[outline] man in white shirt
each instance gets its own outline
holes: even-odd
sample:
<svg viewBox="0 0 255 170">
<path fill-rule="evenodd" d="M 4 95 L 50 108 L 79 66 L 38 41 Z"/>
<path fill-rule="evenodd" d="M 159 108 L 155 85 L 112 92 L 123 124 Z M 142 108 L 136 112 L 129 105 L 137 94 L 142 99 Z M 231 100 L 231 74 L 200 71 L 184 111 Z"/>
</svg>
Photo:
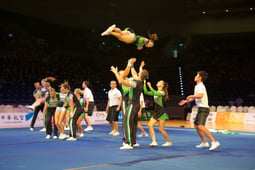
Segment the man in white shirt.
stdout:
<svg viewBox="0 0 255 170">
<path fill-rule="evenodd" d="M 211 146 L 209 149 L 210 151 L 214 150 L 221 145 L 220 144 L 220 143 L 214 139 L 214 138 L 210 132 L 205 126 L 206 120 L 209 114 L 209 109 L 207 93 L 206 89 L 203 82 L 208 78 L 208 76 L 207 72 L 203 71 L 198 71 L 196 76 L 195 76 L 194 80 L 196 83 L 196 85 L 194 91 L 194 95 L 191 95 L 186 98 L 186 100 L 182 100 L 179 104 L 180 106 L 184 105 L 184 104 L 195 100 L 195 102 L 198 108 L 198 112 L 194 122 L 194 126 L 200 137 L 202 141 L 203 142 L 195 147 L 198 148 L 207 148 L 209 147 L 209 143 L 206 140 L 205 136 L 207 136 L 211 141 Z"/>
<path fill-rule="evenodd" d="M 92 131 L 93 129 L 92 125 L 91 127 L 91 123 L 89 117 L 90 116 L 92 116 L 95 103 L 94 105 L 94 97 L 91 91 L 88 87 L 89 85 L 89 81 L 84 81 L 82 85 L 83 89 L 84 87 L 83 96 L 83 102 L 84 102 L 83 104 L 85 112 L 85 119 L 84 117 L 86 124 L 87 122 L 87 128 L 83 130 L 86 131 Z"/>
<path fill-rule="evenodd" d="M 122 96 L 120 91 L 116 88 L 117 86 L 117 82 L 115 81 L 111 81 L 110 84 L 111 89 L 109 90 L 108 95 L 108 101 L 106 109 L 106 113 L 108 113 L 106 120 L 108 121 L 112 128 L 112 131 L 108 134 L 115 136 L 119 136 L 118 125 L 118 117 L 122 101 Z"/>
</svg>

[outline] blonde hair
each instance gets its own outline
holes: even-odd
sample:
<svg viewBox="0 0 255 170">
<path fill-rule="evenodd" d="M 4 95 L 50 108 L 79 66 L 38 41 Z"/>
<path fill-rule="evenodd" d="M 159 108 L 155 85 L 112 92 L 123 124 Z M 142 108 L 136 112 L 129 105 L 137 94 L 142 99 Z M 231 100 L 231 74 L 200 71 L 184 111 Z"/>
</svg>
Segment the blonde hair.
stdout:
<svg viewBox="0 0 255 170">
<path fill-rule="evenodd" d="M 74 93 L 76 93 L 80 95 L 82 94 L 82 90 L 80 88 L 76 88 L 74 91 Z"/>
</svg>

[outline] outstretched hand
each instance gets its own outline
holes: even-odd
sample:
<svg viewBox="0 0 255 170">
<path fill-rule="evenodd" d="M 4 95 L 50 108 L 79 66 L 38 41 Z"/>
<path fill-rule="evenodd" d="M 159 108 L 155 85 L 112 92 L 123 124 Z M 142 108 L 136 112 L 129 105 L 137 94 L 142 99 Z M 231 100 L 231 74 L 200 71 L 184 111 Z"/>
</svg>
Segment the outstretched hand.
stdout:
<svg viewBox="0 0 255 170">
<path fill-rule="evenodd" d="M 128 63 L 132 65 L 136 62 L 136 58 L 130 58 L 128 61 Z"/>
<path fill-rule="evenodd" d="M 118 72 L 118 67 L 111 66 L 111 67 L 110 71 L 114 73 L 115 74 L 119 73 Z"/>
<path fill-rule="evenodd" d="M 177 104 L 181 106 L 182 106 L 187 103 L 187 100 L 182 100 Z"/>
<path fill-rule="evenodd" d="M 148 87 L 151 88 L 152 87 L 150 82 L 147 82 Z"/>
<path fill-rule="evenodd" d="M 141 69 L 142 68 L 145 66 L 145 62 L 143 60 L 140 65 Z"/>
</svg>

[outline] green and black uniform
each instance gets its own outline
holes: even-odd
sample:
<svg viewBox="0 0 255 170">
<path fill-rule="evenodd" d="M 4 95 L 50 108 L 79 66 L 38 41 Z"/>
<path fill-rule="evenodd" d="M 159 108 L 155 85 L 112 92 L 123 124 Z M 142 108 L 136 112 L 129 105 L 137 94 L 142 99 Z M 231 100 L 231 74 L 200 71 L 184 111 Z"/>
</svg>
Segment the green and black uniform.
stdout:
<svg viewBox="0 0 255 170">
<path fill-rule="evenodd" d="M 68 96 L 67 94 L 68 101 L 68 103 L 70 99 L 73 99 L 73 107 L 74 105 L 73 113 L 69 113 L 72 114 L 73 114 L 73 116 L 70 120 L 69 124 L 70 128 L 70 137 L 76 138 L 76 135 L 77 121 L 81 114 L 85 112 L 80 103 L 80 102 L 74 94 L 73 92 L 69 91 Z"/>
<path fill-rule="evenodd" d="M 40 103 L 40 105 L 36 107 L 35 106 L 34 113 L 33 117 L 31 121 L 30 128 L 34 128 L 34 125 L 36 121 L 38 114 L 40 111 L 43 112 L 44 105 L 44 101 L 43 103 Z M 41 87 L 41 90 L 35 89 L 33 93 L 34 98 L 36 95 L 38 98 L 39 99 L 45 97 L 47 94 L 48 96 L 48 90 L 47 90 L 43 87 Z M 45 122 L 44 125 L 45 127 Z"/>
<path fill-rule="evenodd" d="M 54 97 L 48 96 L 46 99 L 47 109 L 45 117 L 46 134 L 49 135 L 51 135 L 52 131 L 52 117 L 54 121 L 54 136 L 58 136 L 58 130 L 55 124 L 55 112 L 57 105 L 59 101 L 59 97 L 57 94 L 56 97 L 52 98 Z"/>
<path fill-rule="evenodd" d="M 134 34 L 134 40 L 130 43 L 134 43 L 137 47 L 137 49 L 141 49 L 143 46 L 149 42 L 149 39 L 145 37 L 141 36 L 135 34 L 134 30 L 128 27 L 123 31 L 128 31 Z"/>
<path fill-rule="evenodd" d="M 168 114 L 167 115 L 166 110 L 164 104 L 164 100 L 165 92 L 163 90 L 158 92 L 159 91 L 156 91 L 152 88 L 150 88 L 150 91 L 148 91 L 146 85 L 144 85 L 144 94 L 152 96 L 154 96 L 154 111 L 153 118 L 157 120 L 165 120 L 169 119 Z"/>
<path fill-rule="evenodd" d="M 122 100 L 122 126 L 123 138 L 123 142 L 125 142 L 126 136 L 125 136 L 126 134 L 124 132 L 126 128 L 127 130 L 126 121 L 126 116 L 124 116 L 126 113 L 127 105 L 128 107 L 129 93 L 130 87 L 126 86 L 121 84 Z"/>
<path fill-rule="evenodd" d="M 136 140 L 137 122 L 138 118 L 137 120 L 138 113 L 140 106 L 140 96 L 142 92 L 143 88 L 143 81 L 139 80 L 129 80 L 130 86 L 129 94 L 128 103 L 127 107 L 123 114 L 123 120 L 124 118 L 123 125 L 124 139 L 124 143 L 131 145 L 136 144 Z"/>
</svg>

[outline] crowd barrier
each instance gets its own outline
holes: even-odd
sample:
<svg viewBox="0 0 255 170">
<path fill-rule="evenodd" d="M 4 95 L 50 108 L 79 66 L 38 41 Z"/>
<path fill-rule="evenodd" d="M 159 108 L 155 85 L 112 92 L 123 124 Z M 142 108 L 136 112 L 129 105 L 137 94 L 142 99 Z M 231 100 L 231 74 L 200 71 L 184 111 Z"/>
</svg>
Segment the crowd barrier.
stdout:
<svg viewBox="0 0 255 170">
<path fill-rule="evenodd" d="M 210 112 L 207 118 L 207 123 L 231 123 L 246 124 L 250 124 L 255 125 L 255 113 L 251 113 L 235 112 Z M 190 113 L 189 113 L 187 117 L 187 120 L 189 120 L 192 122 L 194 122 L 197 112 L 198 111 L 194 111 Z"/>
<path fill-rule="evenodd" d="M 0 113 L 0 128 L 11 128 L 30 127 L 30 123 L 32 119 L 34 112 L 30 112 L 10 112 L 9 113 L 5 112 Z M 92 116 L 90 118 L 91 124 L 103 124 L 108 123 L 106 120 L 107 113 L 103 111 L 94 111 Z M 44 122 L 43 121 L 41 118 L 42 113 L 40 112 L 39 111 L 38 116 L 35 125 L 35 127 L 42 127 Z M 82 125 L 85 125 L 85 121 L 82 121 Z"/>
</svg>

